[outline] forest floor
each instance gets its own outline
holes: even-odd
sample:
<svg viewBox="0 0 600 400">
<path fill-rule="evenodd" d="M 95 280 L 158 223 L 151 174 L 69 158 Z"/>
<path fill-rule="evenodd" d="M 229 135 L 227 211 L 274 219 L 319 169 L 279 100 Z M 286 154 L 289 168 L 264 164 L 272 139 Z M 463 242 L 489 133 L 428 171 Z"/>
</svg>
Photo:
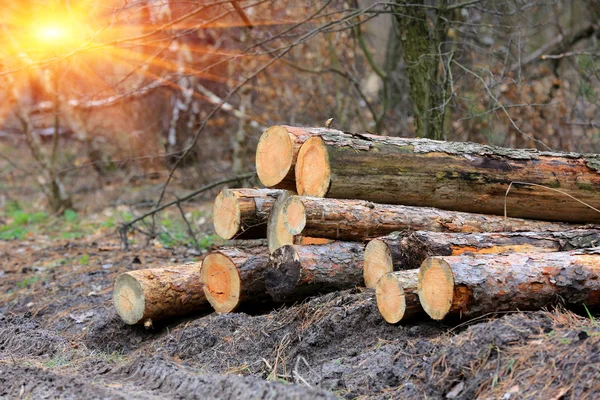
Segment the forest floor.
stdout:
<svg viewBox="0 0 600 400">
<path fill-rule="evenodd" d="M 177 210 L 163 214 L 156 220 L 160 236 L 149 241 L 140 232 L 130 235 L 130 250 L 122 251 L 116 229 L 119 223 L 143 212 L 147 199 L 154 199 L 160 186 L 147 180 L 124 191 L 122 185 L 104 182 L 101 188 L 79 191 L 76 204 L 87 206 L 53 216 L 42 211 L 37 188 L 0 160 L 2 179 L 0 206 L 0 398 L 106 398 L 141 399 L 176 398 L 184 399 L 387 398 L 583 399 L 600 397 L 600 327 L 594 318 L 564 310 L 489 315 L 469 322 L 439 323 L 424 319 L 389 326 L 379 315 L 372 292 L 360 288 L 313 297 L 297 304 L 219 315 L 213 313 L 169 321 L 149 329 L 123 324 L 112 307 L 112 286 L 117 275 L 129 270 L 197 261 L 218 241 L 211 235 L 209 199 L 186 205 L 185 213 L 199 231 L 195 242 L 191 244 Z"/>
</svg>

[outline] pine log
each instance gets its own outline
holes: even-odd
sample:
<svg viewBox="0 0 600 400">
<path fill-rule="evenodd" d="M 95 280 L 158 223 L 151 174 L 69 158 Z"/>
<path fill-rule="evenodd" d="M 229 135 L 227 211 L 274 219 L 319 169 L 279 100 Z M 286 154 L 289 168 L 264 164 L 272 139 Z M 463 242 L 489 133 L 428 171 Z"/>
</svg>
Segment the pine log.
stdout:
<svg viewBox="0 0 600 400">
<path fill-rule="evenodd" d="M 411 139 L 360 134 L 330 135 L 324 133 L 307 140 L 300 149 L 295 170 L 298 194 L 306 196 L 361 199 L 382 203 L 435 207 L 450 210 L 499 215 L 504 215 L 506 202 L 507 215 L 513 217 L 583 223 L 600 222 L 600 213 L 566 195 L 550 189 L 557 189 L 596 208 L 600 208 L 600 155 L 542 152 L 524 149 L 509 149 L 470 143 L 443 142 L 425 139 Z"/>
<path fill-rule="evenodd" d="M 269 250 L 271 253 L 280 247 L 286 245 L 290 245 L 294 243 L 294 235 L 290 234 L 286 229 L 284 223 L 283 207 L 287 199 L 296 193 L 284 189 L 273 205 L 268 219 L 267 230 L 267 241 Z"/>
<path fill-rule="evenodd" d="M 267 223 L 271 208 L 277 197 L 281 194 L 281 190 L 261 189 L 224 189 L 216 197 L 213 208 L 213 222 L 216 233 L 224 239 L 250 239 L 265 238 L 267 231 Z"/>
<path fill-rule="evenodd" d="M 567 304 L 582 304 L 593 306 L 600 304 L 600 256 L 598 248 L 588 250 L 580 250 L 569 252 L 511 254 L 499 255 L 467 255 L 447 257 L 430 257 L 423 262 L 418 274 L 418 293 L 421 304 L 426 313 L 436 320 L 441 320 L 447 316 L 472 317 L 492 312 L 515 310 L 537 310 L 554 302 L 559 298 Z"/>
<path fill-rule="evenodd" d="M 363 260 L 363 245 L 359 243 L 347 242 L 334 242 L 329 244 L 304 246 L 287 245 L 279 248 L 272 255 L 267 269 L 265 273 L 265 288 L 275 301 L 285 301 L 298 300 L 315 294 L 351 288 L 363 284 L 362 272 Z"/>
<path fill-rule="evenodd" d="M 300 147 L 306 140 L 315 135 L 323 133 L 338 134 L 342 132 L 325 128 L 304 128 L 279 125 L 270 127 L 262 134 L 257 146 L 256 153 L 256 170 L 261 183 L 267 187 L 290 190 L 296 190 L 295 177 L 294 173 L 296 161 Z"/>
<path fill-rule="evenodd" d="M 445 232 L 560 231 L 572 229 L 577 225 L 571 224 L 513 218 L 506 218 L 499 216 L 450 211 L 433 208 L 396 205 L 378 204 L 362 200 L 338 199 L 328 199 L 311 197 L 293 196 L 285 201 L 283 208 L 285 229 L 291 234 L 350 241 L 361 241 L 383 236 L 395 231 L 415 231 L 420 230 Z"/>
<path fill-rule="evenodd" d="M 217 313 L 228 313 L 233 311 L 242 303 L 246 302 L 259 303 L 268 299 L 265 292 L 263 273 L 269 261 L 269 252 L 264 246 L 257 246 L 244 249 L 232 248 L 221 248 L 205 257 L 201 274 L 201 280 L 204 285 L 204 294 Z"/>
<path fill-rule="evenodd" d="M 600 230 L 592 229 L 580 229 L 560 232 L 523 232 L 501 233 L 447 233 L 420 231 L 414 232 L 398 232 L 370 241 L 365 248 L 364 261 L 364 278 L 366 287 L 375 287 L 379 279 L 385 274 L 393 271 L 418 268 L 427 257 L 434 256 L 455 256 L 465 253 L 488 254 L 498 254 L 510 252 L 528 252 L 535 253 L 561 251 L 589 248 L 600 245 Z"/>
<path fill-rule="evenodd" d="M 381 277 L 376 286 L 376 298 L 379 311 L 385 321 L 392 324 L 409 319 L 423 311 L 418 298 L 417 289 L 417 282 L 418 270 L 407 270 L 388 273 Z"/>
<path fill-rule="evenodd" d="M 116 279 L 113 292 L 113 303 L 120 318 L 126 323 L 132 325 L 138 324 L 151 325 L 155 321 L 171 317 L 184 315 L 210 309 L 210 306 L 203 292 L 203 286 L 200 279 L 201 262 L 190 264 L 151 269 L 137 270 L 120 274 Z"/>
</svg>

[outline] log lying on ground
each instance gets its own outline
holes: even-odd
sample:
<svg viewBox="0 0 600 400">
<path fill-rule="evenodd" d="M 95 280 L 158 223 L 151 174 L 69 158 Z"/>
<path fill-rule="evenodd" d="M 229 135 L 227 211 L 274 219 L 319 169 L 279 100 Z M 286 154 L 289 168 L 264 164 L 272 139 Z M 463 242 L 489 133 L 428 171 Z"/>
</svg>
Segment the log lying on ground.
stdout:
<svg viewBox="0 0 600 400">
<path fill-rule="evenodd" d="M 454 256 L 466 253 L 489 254 L 497 254 L 511 252 L 532 252 L 537 253 L 589 248 L 600 245 L 600 230 L 594 229 L 581 229 L 559 232 L 523 232 L 501 233 L 447 233 L 420 231 L 414 232 L 396 232 L 384 237 L 374 239 L 366 245 L 364 257 L 364 278 L 366 287 L 374 287 L 382 276 L 393 271 L 418 268 L 427 257 L 434 256 Z"/>
<path fill-rule="evenodd" d="M 338 199 L 328 199 L 311 197 L 295 196 L 286 200 L 283 206 L 283 217 L 286 230 L 291 234 L 351 241 L 362 241 L 386 235 L 392 232 L 405 230 L 414 231 L 421 230 L 443 232 L 494 232 L 527 231 L 560 231 L 572 229 L 577 225 L 571 224 L 513 218 L 505 218 L 500 216 L 441 210 L 436 208 L 378 204 L 362 200 Z"/>
<path fill-rule="evenodd" d="M 420 268 L 418 278 L 418 295 L 423 308 L 433 319 L 440 320 L 450 315 L 465 317 L 471 317 L 497 311 L 518 310 L 537 310 L 555 301 L 559 298 L 567 304 L 583 304 L 592 306 L 600 304 L 600 255 L 596 249 L 537 254 L 469 255 L 450 257 L 432 257 L 425 260 Z"/>
<path fill-rule="evenodd" d="M 418 270 L 408 270 L 388 273 L 381 277 L 376 286 L 376 298 L 379 311 L 383 318 L 389 323 L 396 323 L 410 318 L 422 312 L 417 292 Z"/>
<path fill-rule="evenodd" d="M 225 313 L 232 312 L 243 302 L 259 303 L 268 299 L 265 290 L 263 273 L 269 261 L 269 252 L 265 247 L 260 246 L 243 249 L 233 248 L 222 248 L 208 255 L 204 260 L 201 272 L 201 280 L 204 285 L 204 294 L 217 313 Z"/>
<path fill-rule="evenodd" d="M 138 324 L 150 325 L 155 321 L 176 316 L 181 316 L 210 309 L 210 306 L 204 294 L 200 276 L 202 262 L 183 265 L 132 271 L 121 274 L 116 279 L 113 292 L 113 303 L 120 318 L 126 323 L 131 325 Z"/>
<path fill-rule="evenodd" d="M 267 223 L 271 208 L 277 197 L 281 194 L 281 190 L 261 189 L 224 189 L 216 197 L 213 208 L 213 222 L 216 233 L 224 239 L 250 239 L 265 238 L 267 231 Z"/>
<path fill-rule="evenodd" d="M 256 152 L 256 170 L 261 183 L 267 187 L 291 190 L 296 190 L 294 173 L 297 156 L 301 145 L 308 139 L 314 135 L 326 132 L 332 134 L 338 134 L 342 132 L 325 128 L 303 128 L 280 125 L 268 128 L 263 134 L 259 140 Z"/>
<path fill-rule="evenodd" d="M 321 245 L 300 246 L 288 245 L 279 248 L 273 253 L 268 267 L 264 274 L 266 291 L 277 301 L 287 301 L 303 299 L 308 296 L 326 292 L 351 288 L 363 284 L 362 272 L 364 244 L 349 242 L 334 242 L 329 244 Z"/>
<path fill-rule="evenodd" d="M 298 194 L 306 196 L 361 199 L 382 203 L 438 207 L 443 209 L 500 215 L 504 215 L 506 202 L 507 216 L 571 222 L 600 222 L 600 213 L 565 195 L 549 189 L 518 183 L 523 182 L 558 189 L 596 208 L 600 208 L 600 156 L 510 149 L 474 144 L 356 134 L 334 135 L 323 133 L 318 137 L 312 137 L 303 144 L 299 152 L 295 171 Z M 513 183 L 509 195 L 505 196 L 511 183 Z"/>
</svg>

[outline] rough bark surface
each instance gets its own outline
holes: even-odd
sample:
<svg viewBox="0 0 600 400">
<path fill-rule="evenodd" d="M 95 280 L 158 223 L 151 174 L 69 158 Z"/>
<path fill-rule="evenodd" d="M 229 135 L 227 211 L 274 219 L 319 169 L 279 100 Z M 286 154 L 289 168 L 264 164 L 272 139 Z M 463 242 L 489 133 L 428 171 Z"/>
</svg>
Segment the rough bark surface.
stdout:
<svg viewBox="0 0 600 400">
<path fill-rule="evenodd" d="M 423 230 L 441 232 L 494 232 L 539 231 L 560 231 L 574 228 L 572 224 L 514 218 L 505 218 L 500 216 L 451 211 L 433 208 L 382 204 L 378 204 L 363 200 L 335 199 L 295 196 L 284 204 L 284 214 L 286 214 L 288 206 L 294 202 L 301 202 L 304 208 L 305 222 L 293 224 L 299 228 L 296 234 L 339 240 L 358 241 L 366 240 L 389 234 L 391 232 L 404 230 L 411 231 Z M 287 215 L 284 215 L 284 221 L 289 232 L 290 225 L 287 221 Z"/>
<path fill-rule="evenodd" d="M 396 323 L 410 318 L 423 312 L 418 297 L 417 289 L 418 279 L 418 270 L 407 270 L 403 271 L 392 272 L 382 276 L 376 286 L 376 296 L 378 308 L 383 318 L 389 323 Z"/>
<path fill-rule="evenodd" d="M 263 246 L 257 246 L 242 249 L 236 248 L 222 248 L 210 254 L 205 258 L 201 276 L 201 280 L 204 284 L 204 292 L 208 300 L 216 311 L 224 313 L 233 311 L 242 303 L 260 303 L 269 299 L 265 291 L 264 278 L 263 274 L 269 261 L 269 250 Z"/>
<path fill-rule="evenodd" d="M 284 190 L 272 206 L 267 225 L 267 239 L 269 251 L 273 252 L 281 246 L 294 244 L 294 236 L 287 231 L 284 224 L 284 213 L 283 215 L 285 201 L 296 194 L 295 192 Z"/>
<path fill-rule="evenodd" d="M 191 264 L 133 271 L 122 274 L 116 280 L 113 295 L 113 302 L 120 317 L 128 324 L 142 324 L 176 316 L 181 316 L 210 309 L 210 306 L 203 292 L 203 286 L 200 279 L 200 271 L 202 263 L 193 263 Z"/>
<path fill-rule="evenodd" d="M 334 242 L 329 244 L 321 245 L 299 246 L 287 245 L 278 249 L 273 253 L 268 267 L 264 274 L 266 290 L 275 301 L 287 301 L 301 299 L 308 296 L 326 292 L 351 288 L 363 284 L 363 245 L 359 243 L 347 242 Z"/>
<path fill-rule="evenodd" d="M 536 310 L 555 302 L 559 299 L 568 304 L 582 304 L 592 306 L 600 304 L 600 255 L 597 249 L 535 254 L 477 255 L 467 255 L 451 257 L 433 257 L 426 259 L 419 271 L 419 298 L 424 309 L 433 319 L 442 319 L 448 315 L 471 317 L 491 312 L 513 310 Z"/>
<path fill-rule="evenodd" d="M 564 192 L 596 208 L 600 208 L 600 156 L 591 154 L 541 152 L 531 149 L 509 149 L 472 143 L 446 142 L 423 139 L 411 139 L 360 134 L 333 135 L 321 134 L 320 139 L 325 150 L 324 163 L 330 167 L 313 171 L 309 168 L 296 168 L 298 193 L 307 196 L 362 199 L 381 203 L 426 206 L 452 210 L 499 215 L 504 215 L 506 205 L 507 216 L 524 218 L 587 223 L 600 221 L 600 213 L 554 189 Z M 314 157 L 310 163 L 316 163 L 317 150 L 303 152 L 304 148 L 318 149 L 319 139 L 315 138 L 312 143 L 306 142 L 299 154 L 298 167 L 305 157 Z M 312 193 L 305 188 L 312 188 L 325 188 L 318 193 Z M 324 184 L 317 185 L 318 180 L 325 180 Z"/>
<path fill-rule="evenodd" d="M 215 201 L 213 211 L 213 219 L 215 230 L 223 239 L 249 239 L 266 238 L 267 230 L 267 224 L 271 208 L 277 198 L 281 194 L 281 190 L 263 189 L 225 189 L 220 192 Z"/>
</svg>

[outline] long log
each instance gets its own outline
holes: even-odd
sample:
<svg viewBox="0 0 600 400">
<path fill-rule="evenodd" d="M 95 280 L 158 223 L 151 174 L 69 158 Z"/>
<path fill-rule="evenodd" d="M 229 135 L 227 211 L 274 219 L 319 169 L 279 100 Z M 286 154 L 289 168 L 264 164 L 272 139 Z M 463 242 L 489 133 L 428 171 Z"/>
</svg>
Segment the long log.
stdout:
<svg viewBox="0 0 600 400">
<path fill-rule="evenodd" d="M 206 256 L 201 273 L 201 280 L 204 285 L 203 289 L 206 297 L 217 313 L 226 313 L 234 311 L 239 305 L 245 302 L 259 303 L 268 299 L 265 292 L 263 273 L 269 261 L 269 252 L 264 246 L 257 246 L 243 249 L 233 248 L 222 248 Z"/>
<path fill-rule="evenodd" d="M 298 152 L 302 144 L 312 136 L 323 133 L 338 134 L 342 132 L 326 128 L 304 128 L 279 125 L 268 128 L 261 136 L 258 143 L 256 151 L 256 170 L 261 183 L 267 187 L 290 190 L 296 190 L 295 177 L 294 173 Z"/>
<path fill-rule="evenodd" d="M 514 310 L 537 310 L 554 302 L 559 298 L 567 304 L 583 304 L 593 306 L 600 304 L 600 255 L 597 248 L 590 251 L 581 250 L 569 252 L 512 254 L 498 255 L 466 255 L 450 257 L 430 257 L 423 262 L 418 274 L 418 293 L 421 304 L 426 313 L 436 320 L 440 320 L 450 315 L 465 317 L 471 317 L 492 312 Z"/>
<path fill-rule="evenodd" d="M 307 196 L 362 199 L 380 203 L 427 206 L 451 210 L 499 215 L 504 215 L 505 205 L 508 216 L 514 217 L 582 223 L 600 222 L 600 213 L 567 195 L 600 209 L 600 156 L 569 153 L 540 152 L 536 150 L 510 149 L 467 143 L 446 142 L 423 139 L 411 139 L 360 134 L 331 135 L 324 133 L 307 140 L 300 149 L 295 170 L 298 194 Z M 568 195 L 563 194 L 551 189 L 557 189 Z"/>
<path fill-rule="evenodd" d="M 443 232 L 494 232 L 527 231 L 560 231 L 572 229 L 576 226 L 571 224 L 513 218 L 505 218 L 500 216 L 441 210 L 435 208 L 382 204 L 378 204 L 363 200 L 335 199 L 295 196 L 285 200 L 283 207 L 283 217 L 286 230 L 291 234 L 350 241 L 362 241 L 386 235 L 392 232 L 405 230 L 414 231 L 421 230 Z"/>
<path fill-rule="evenodd" d="M 200 277 L 202 262 L 190 264 L 132 271 L 120 274 L 116 279 L 113 291 L 113 303 L 118 314 L 124 322 L 131 325 L 140 324 L 151 326 L 152 322 L 170 317 L 181 316 L 210 309 L 210 305 L 205 297 Z"/>
<path fill-rule="evenodd" d="M 392 324 L 409 319 L 423 311 L 418 298 L 417 288 L 418 276 L 418 270 L 407 270 L 388 273 L 381 277 L 376 286 L 376 299 L 379 311 L 385 321 Z"/>
<path fill-rule="evenodd" d="M 216 233 L 224 239 L 250 239 L 265 238 L 267 231 L 267 223 L 271 208 L 277 197 L 281 194 L 281 190 L 261 189 L 224 189 L 216 197 L 213 208 L 213 222 Z"/>
<path fill-rule="evenodd" d="M 544 252 L 565 251 L 595 247 L 600 245 L 600 230 L 592 229 L 581 229 L 559 232 L 523 232 L 501 233 L 447 233 L 420 231 L 414 232 L 397 232 L 370 241 L 365 248 L 364 261 L 364 278 L 366 287 L 374 287 L 382 276 L 393 271 L 409 269 L 417 269 L 426 258 L 432 256 L 455 256 L 465 253 L 488 254 L 497 254 L 511 252 L 533 252 L 537 253 Z"/>
<path fill-rule="evenodd" d="M 267 269 L 264 274 L 266 290 L 275 301 L 287 301 L 296 300 L 320 293 L 351 288 L 363 284 L 362 272 L 363 260 L 363 245 L 359 243 L 347 242 L 334 242 L 329 244 L 304 246 L 287 245 L 279 248 L 272 255 Z"/>
</svg>

